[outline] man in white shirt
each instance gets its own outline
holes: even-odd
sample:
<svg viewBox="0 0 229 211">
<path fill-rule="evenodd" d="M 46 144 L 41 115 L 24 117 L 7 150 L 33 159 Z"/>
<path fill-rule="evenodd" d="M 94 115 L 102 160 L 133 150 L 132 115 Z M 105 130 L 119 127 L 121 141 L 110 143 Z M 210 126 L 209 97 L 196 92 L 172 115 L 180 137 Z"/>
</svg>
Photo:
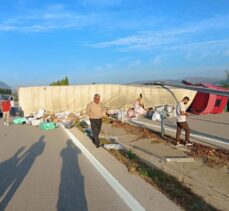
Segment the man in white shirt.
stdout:
<svg viewBox="0 0 229 211">
<path fill-rule="evenodd" d="M 185 96 L 182 101 L 177 104 L 176 111 L 177 129 L 176 136 L 177 144 L 175 145 L 179 146 L 177 147 L 182 146 L 180 142 L 180 137 L 182 129 L 186 130 L 185 131 L 185 136 L 186 146 L 190 146 L 194 144 L 189 141 L 190 135 L 190 130 L 189 126 L 187 122 L 187 118 L 188 114 L 186 111 L 185 105 L 189 102 L 189 97 Z"/>
<path fill-rule="evenodd" d="M 100 101 L 100 96 L 99 94 L 95 94 L 94 96 L 94 100 L 90 103 L 87 106 L 86 113 L 89 117 L 90 119 L 91 127 L 93 134 L 93 141 L 95 144 L 98 149 L 100 146 L 99 134 L 101 130 L 102 124 L 102 119 L 104 115 L 104 110 L 105 110 L 103 105 Z"/>
</svg>

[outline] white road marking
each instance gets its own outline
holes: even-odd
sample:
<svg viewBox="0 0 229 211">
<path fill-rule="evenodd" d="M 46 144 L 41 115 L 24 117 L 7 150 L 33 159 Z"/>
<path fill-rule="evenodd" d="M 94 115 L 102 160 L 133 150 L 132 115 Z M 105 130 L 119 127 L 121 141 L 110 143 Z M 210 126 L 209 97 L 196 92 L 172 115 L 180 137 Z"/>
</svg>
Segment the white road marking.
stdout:
<svg viewBox="0 0 229 211">
<path fill-rule="evenodd" d="M 61 126 L 65 132 L 66 132 L 69 137 L 74 143 L 82 152 L 97 170 L 111 186 L 121 198 L 127 205 L 131 210 L 138 211 L 144 211 L 145 209 L 125 188 L 121 185 L 117 179 L 113 177 L 109 171 L 89 152 L 71 132 L 62 125 Z"/>
</svg>

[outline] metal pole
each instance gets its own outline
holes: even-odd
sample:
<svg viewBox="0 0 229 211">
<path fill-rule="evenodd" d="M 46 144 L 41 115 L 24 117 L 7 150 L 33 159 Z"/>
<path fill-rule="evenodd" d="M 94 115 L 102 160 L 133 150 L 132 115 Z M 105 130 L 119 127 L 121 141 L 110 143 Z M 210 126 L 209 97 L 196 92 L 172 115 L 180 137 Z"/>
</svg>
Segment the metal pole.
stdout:
<svg viewBox="0 0 229 211">
<path fill-rule="evenodd" d="M 160 114 L 161 120 L 161 135 L 163 138 L 165 134 L 164 123 L 164 115 L 162 114 Z"/>
<path fill-rule="evenodd" d="M 123 124 L 124 122 L 124 108 L 122 106 L 121 113 L 121 120 Z"/>
</svg>

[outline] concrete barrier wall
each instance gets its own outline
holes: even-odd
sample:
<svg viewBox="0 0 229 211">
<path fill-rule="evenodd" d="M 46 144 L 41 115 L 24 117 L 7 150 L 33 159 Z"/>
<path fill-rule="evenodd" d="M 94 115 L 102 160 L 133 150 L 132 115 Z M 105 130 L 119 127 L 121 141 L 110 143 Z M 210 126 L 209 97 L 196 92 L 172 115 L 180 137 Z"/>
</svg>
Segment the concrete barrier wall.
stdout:
<svg viewBox="0 0 229 211">
<path fill-rule="evenodd" d="M 164 88 L 160 86 L 137 86 L 127 85 L 98 84 L 94 85 L 89 85 L 67 86 L 49 86 L 31 87 L 27 87 L 19 88 L 19 104 L 27 115 L 33 112 L 35 112 L 40 108 L 44 108 L 47 110 L 55 112 L 64 111 L 85 111 L 87 104 L 92 100 L 95 93 L 100 93 L 102 102 L 109 108 L 114 108 L 118 109 L 122 107 L 131 107 L 136 99 L 137 99 L 140 93 L 142 92 L 145 103 L 146 108 L 159 105 L 164 104 L 176 105 L 177 100 L 179 101 L 185 96 L 189 96 L 192 101 L 196 93 L 195 91 L 191 91 L 183 89 L 175 88 Z"/>
</svg>

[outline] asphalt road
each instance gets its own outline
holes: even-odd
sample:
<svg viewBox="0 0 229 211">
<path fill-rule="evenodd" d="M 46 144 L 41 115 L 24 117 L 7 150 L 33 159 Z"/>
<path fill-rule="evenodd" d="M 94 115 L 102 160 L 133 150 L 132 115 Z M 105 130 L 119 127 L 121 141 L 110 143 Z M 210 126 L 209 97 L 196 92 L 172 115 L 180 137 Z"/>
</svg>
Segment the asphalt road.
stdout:
<svg viewBox="0 0 229 211">
<path fill-rule="evenodd" d="M 42 131 L 37 128 L 28 125 L 4 127 L 1 119 L 0 122 L 0 211 L 51 211 L 55 210 L 60 211 L 91 210 L 130 210 L 124 202 L 104 179 L 87 159 L 65 134 L 61 128 L 51 131 L 46 132 Z"/>
</svg>

